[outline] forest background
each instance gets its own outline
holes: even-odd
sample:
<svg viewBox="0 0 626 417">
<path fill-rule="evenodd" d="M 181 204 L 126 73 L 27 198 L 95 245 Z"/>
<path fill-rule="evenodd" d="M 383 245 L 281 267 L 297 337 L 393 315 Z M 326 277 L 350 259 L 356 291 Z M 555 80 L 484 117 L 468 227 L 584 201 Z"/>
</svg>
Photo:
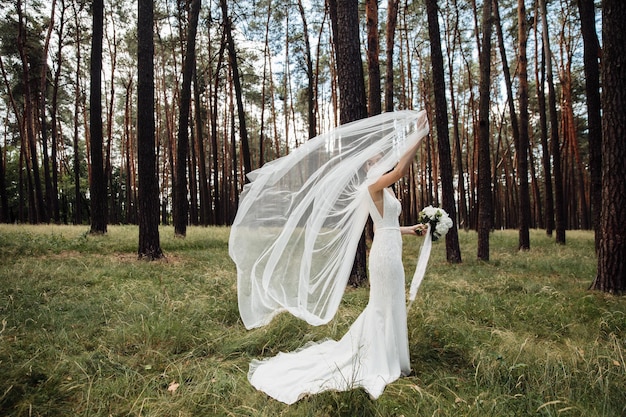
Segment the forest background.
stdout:
<svg viewBox="0 0 626 417">
<path fill-rule="evenodd" d="M 153 174 L 157 176 L 159 224 L 176 223 L 176 233 L 184 235 L 186 225 L 227 225 L 233 220 L 247 172 L 286 154 L 309 138 L 350 120 L 341 111 L 341 44 L 349 41 L 336 14 L 351 8 L 357 16 L 359 54 L 349 77 L 367 89 L 366 116 L 396 109 L 427 109 L 432 128 L 407 179 L 397 186 L 403 203 L 403 223 L 414 222 L 421 207 L 430 204 L 441 205 L 452 213 L 460 230 L 520 229 L 520 249 L 529 248 L 527 228 L 545 228 L 549 237 L 556 228 L 556 242 L 565 243 L 565 229 L 599 229 L 601 192 L 599 114 L 599 63 L 602 26 L 593 1 L 558 0 L 473 2 L 447 1 L 319 1 L 151 1 L 152 23 L 151 79 L 154 84 Z M 106 232 L 106 224 L 131 224 L 140 222 L 140 147 L 141 81 L 141 17 L 131 2 L 53 0 L 46 2 L 18 1 L 2 6 L 0 29 L 3 93 L 0 109 L 3 116 L 0 183 L 1 222 L 92 224 L 92 230 Z M 455 188 L 446 194 L 448 179 Z"/>
<path fill-rule="evenodd" d="M 594 288 L 614 293 L 625 292 L 626 172 L 624 95 L 626 91 L 626 4 L 621 0 L 594 0 L 391 1 L 163 1 L 113 2 L 73 0 L 21 1 L 0 4 L 0 52 L 2 135 L 0 142 L 0 221 L 10 224 L 0 227 L 0 274 L 3 285 L 0 357 L 0 409 L 11 415 L 280 415 L 505 415 L 622 415 L 625 380 L 623 298 L 586 290 L 597 270 Z M 403 205 L 403 223 L 415 222 L 419 208 L 431 203 L 450 210 L 459 229 L 479 231 L 458 236 L 465 251 L 479 254 L 462 265 L 450 233 L 446 238 L 446 255 L 435 249 L 422 297 L 410 315 L 411 355 L 417 365 L 415 374 L 390 386 L 387 397 L 373 403 L 360 391 L 315 396 L 288 410 L 249 387 L 244 371 L 250 359 L 300 347 L 303 340 L 341 335 L 367 302 L 367 288 L 349 289 L 335 325 L 311 328 L 287 314 L 259 332 L 243 332 L 236 304 L 236 272 L 228 257 L 228 227 L 193 228 L 184 240 L 186 225 L 230 225 L 247 172 L 288 153 L 304 141 L 349 120 L 395 109 L 423 109 L 428 113 L 432 129 L 406 179 L 396 186 Z M 138 262 L 132 253 L 139 238 L 139 257 L 162 258 L 159 238 L 158 229 L 168 256 L 163 262 Z M 347 79 L 368 94 L 364 101 L 350 100 Z M 405 245 L 405 260 L 417 257 L 416 245 Z M 565 246 L 565 230 L 594 228 L 594 232 L 571 232 Z M 342 53 L 348 40 L 359 58 Z M 341 24 L 348 13 L 357 24 Z M 535 251 L 528 250 L 530 228 Z"/>
</svg>

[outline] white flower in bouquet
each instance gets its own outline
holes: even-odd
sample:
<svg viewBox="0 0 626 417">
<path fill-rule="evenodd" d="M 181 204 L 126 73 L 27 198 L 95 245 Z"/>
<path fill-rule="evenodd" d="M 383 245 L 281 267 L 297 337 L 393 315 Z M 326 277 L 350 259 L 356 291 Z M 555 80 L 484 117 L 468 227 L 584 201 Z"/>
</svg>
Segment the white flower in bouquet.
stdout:
<svg viewBox="0 0 626 417">
<path fill-rule="evenodd" d="M 437 240 L 446 235 L 449 229 L 453 226 L 453 222 L 446 211 L 440 208 L 433 207 L 432 205 L 429 205 L 420 212 L 418 216 L 418 222 L 425 224 L 430 224 L 431 233 L 433 241 Z"/>
</svg>

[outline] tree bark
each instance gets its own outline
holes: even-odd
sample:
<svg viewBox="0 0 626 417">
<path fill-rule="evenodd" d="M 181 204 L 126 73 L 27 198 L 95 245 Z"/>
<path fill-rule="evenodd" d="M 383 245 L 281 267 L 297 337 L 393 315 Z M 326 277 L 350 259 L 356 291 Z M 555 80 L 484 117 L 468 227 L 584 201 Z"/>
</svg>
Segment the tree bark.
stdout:
<svg viewBox="0 0 626 417">
<path fill-rule="evenodd" d="M 224 30 L 226 34 L 226 38 L 230 65 L 232 69 L 232 77 L 234 86 L 237 105 L 237 111 L 239 123 L 239 128 L 241 144 L 241 150 L 243 159 L 244 177 L 249 173 L 252 169 L 246 124 L 245 112 L 243 104 L 243 96 L 238 65 L 236 50 L 232 35 L 232 22 L 228 11 L 227 0 L 220 0 L 223 17 Z"/>
<path fill-rule="evenodd" d="M 329 0 L 331 20 L 333 25 L 334 41 L 336 51 L 337 73 L 337 81 L 339 89 L 339 97 L 340 123 L 344 124 L 367 117 L 367 103 L 365 88 L 364 75 L 360 51 L 358 4 L 358 0 Z M 363 232 L 357 251 L 349 283 L 354 286 L 361 286 L 367 281 L 365 237 Z"/>
<path fill-rule="evenodd" d="M 10 223 L 12 219 L 10 217 L 9 209 L 8 196 L 6 184 L 6 176 L 5 172 L 6 160 L 6 147 L 0 147 L 0 222 L 5 223 Z"/>
<path fill-rule="evenodd" d="M 535 66 L 536 90 L 539 119 L 540 138 L 542 150 L 543 181 L 545 189 L 545 193 L 544 200 L 545 204 L 544 217 L 544 226 L 548 237 L 552 236 L 555 227 L 554 220 L 554 196 L 552 184 L 552 174 L 550 152 L 548 141 L 548 125 L 545 94 L 545 49 L 541 47 L 541 56 L 539 50 L 538 40 L 536 39 L 536 55 L 537 57 Z M 539 36 L 536 30 L 536 38 Z"/>
<path fill-rule="evenodd" d="M 601 150 L 602 142 L 602 128 L 599 60 L 600 56 L 600 47 L 596 32 L 595 11 L 594 0 L 578 0 L 578 6 L 580 14 L 584 53 L 585 88 L 586 93 L 589 152 L 589 165 L 591 181 L 591 208 L 593 227 L 595 235 L 595 246 L 597 251 L 599 247 L 601 233 L 600 228 L 600 214 L 602 207 L 602 154 Z"/>
<path fill-rule="evenodd" d="M 518 221 L 519 233 L 519 250 L 530 250 L 529 226 L 530 222 L 530 200 L 528 177 L 529 122 L 528 109 L 528 86 L 527 63 L 527 39 L 528 35 L 526 10 L 525 5 L 525 0 L 518 0 L 518 30 L 519 52 L 518 58 L 519 78 L 519 138 L 516 144 L 517 175 L 519 186 L 518 191 L 519 195 L 518 199 L 519 205 Z"/>
<path fill-rule="evenodd" d="M 191 96 L 191 85 L 195 63 L 195 47 L 197 26 L 201 3 L 201 0 L 192 0 L 189 15 L 189 21 L 187 31 L 186 49 L 182 72 L 183 76 L 182 86 L 180 94 L 178 133 L 175 182 L 174 192 L 175 198 L 174 221 L 175 235 L 185 237 L 188 220 L 189 202 L 187 196 L 187 162 L 189 151 L 189 120 Z"/>
<path fill-rule="evenodd" d="M 456 77 L 453 60 L 457 44 L 459 41 L 459 47 L 462 48 L 459 26 L 459 12 L 456 0 L 454 3 L 454 26 L 448 36 L 452 37 L 446 50 L 448 51 L 448 71 L 450 95 L 450 102 L 453 130 L 454 152 L 457 174 L 459 179 L 458 184 L 458 202 L 459 212 L 457 229 L 462 227 L 467 229 L 469 224 L 466 192 L 465 173 L 463 166 L 463 152 L 461 144 L 461 135 L 459 127 L 459 114 L 454 85 L 454 81 Z"/>
<path fill-rule="evenodd" d="M 559 140 L 558 116 L 556 106 L 556 93 L 554 85 L 552 69 L 552 59 L 547 20 L 547 12 L 545 0 L 539 0 L 539 4 L 542 23 L 544 56 L 546 64 L 546 79 L 548 86 L 548 106 L 550 130 L 550 149 L 552 154 L 554 186 L 554 211 L 556 238 L 555 239 L 556 243 L 565 244 L 565 208 L 563 194 L 563 176 L 561 168 L 561 156 Z"/>
<path fill-rule="evenodd" d="M 368 116 L 380 114 L 382 110 L 381 87 L 380 76 L 379 51 L 378 18 L 378 0 L 366 0 L 367 46 L 368 78 Z"/>
<path fill-rule="evenodd" d="M 626 3 L 621 0 L 602 0 L 602 22 L 603 56 L 601 73 L 603 82 L 602 97 L 602 207 L 600 220 L 601 234 L 598 255 L 598 266 L 597 277 L 592 287 L 597 290 L 618 294 L 626 293 L 626 163 L 626 140 L 626 114 L 624 110 L 626 103 L 626 33 L 623 26 L 626 21 Z"/>
<path fill-rule="evenodd" d="M 74 224 L 82 224 L 82 196 L 80 184 L 81 154 L 79 146 L 79 114 L 81 91 L 80 83 L 81 63 L 81 46 L 80 48 L 81 34 L 78 28 L 80 27 L 79 10 L 76 9 L 77 5 L 73 4 L 75 25 L 76 29 L 75 40 L 76 61 L 75 87 L 73 125 L 74 129 L 73 136 L 73 168 L 74 190 Z"/>
<path fill-rule="evenodd" d="M 17 0 L 16 6 L 18 18 L 17 46 L 21 61 L 21 68 L 23 95 L 23 119 L 25 136 L 21 138 L 26 141 L 28 148 L 28 155 L 30 158 L 30 169 L 28 175 L 32 172 L 32 188 L 30 188 L 29 193 L 32 197 L 32 204 L 28 206 L 32 213 L 31 220 L 32 223 L 46 222 L 47 218 L 39 169 L 39 163 L 37 155 L 37 149 L 35 129 L 35 100 L 31 85 L 31 75 L 28 46 L 27 31 L 27 25 L 23 13 L 21 0 Z"/>
<path fill-rule="evenodd" d="M 199 206 L 200 212 L 200 224 L 205 226 L 209 225 L 211 209 L 211 205 L 209 187 L 209 180 L 207 172 L 207 163 L 203 128 L 205 124 L 202 117 L 203 111 L 201 99 L 199 81 L 197 73 L 197 60 L 194 60 L 194 71 L 193 75 L 194 81 L 193 85 L 194 91 L 194 106 L 195 122 L 197 154 L 197 161 L 199 180 L 198 186 L 200 202 Z"/>
<path fill-rule="evenodd" d="M 444 67 L 438 18 L 438 9 L 437 0 L 426 0 L 426 4 L 433 71 L 433 79 L 435 98 L 435 115 L 437 131 L 438 154 L 439 158 L 442 193 L 442 207 L 452 219 L 457 219 L 455 206 L 452 167 L 449 138 L 447 106 L 445 93 L 446 89 L 445 84 Z M 446 254 L 448 262 L 458 263 L 462 262 L 458 236 L 458 228 L 455 224 L 446 235 Z"/>
<path fill-rule="evenodd" d="M 137 139 L 138 143 L 139 209 L 139 236 L 138 255 L 139 259 L 155 260 L 163 257 L 159 236 L 159 216 L 158 181 L 156 173 L 155 138 L 154 99 L 154 13 L 152 0 L 138 0 L 137 43 L 138 50 L 137 55 L 138 64 L 137 71 Z"/>
<path fill-rule="evenodd" d="M 107 185 L 104 170 L 103 145 L 102 102 L 101 83 L 102 61 L 103 28 L 104 24 L 104 0 L 93 0 L 92 5 L 92 37 L 90 71 L 90 129 L 91 151 L 91 167 L 92 167 L 90 188 L 91 208 L 91 234 L 103 234 L 107 232 Z"/>
<path fill-rule="evenodd" d="M 491 54 L 492 12 L 492 0 L 483 1 L 482 19 L 482 44 L 480 56 L 480 78 L 479 119 L 479 130 L 480 136 L 479 140 L 478 163 L 478 200 L 478 236 L 477 259 L 489 261 L 489 239 L 493 222 L 493 211 L 491 177 L 490 142 L 490 120 L 489 116 L 490 108 Z"/>
<path fill-rule="evenodd" d="M 394 110 L 394 56 L 395 34 L 397 23 L 399 3 L 399 0 L 388 0 L 386 34 L 386 64 L 385 87 L 385 111 L 389 112 Z"/>
<path fill-rule="evenodd" d="M 52 216 L 54 210 L 53 203 L 55 198 L 54 194 L 55 190 L 52 184 L 50 168 L 50 162 L 48 150 L 48 138 L 47 115 L 46 109 L 48 80 L 47 73 L 49 68 L 47 59 L 48 55 L 50 42 L 54 25 L 55 25 L 56 0 L 53 0 L 51 6 L 51 14 L 46 33 L 43 52 L 44 60 L 43 58 L 40 72 L 39 101 L 39 114 L 43 164 L 44 173 L 45 195 L 45 217 L 44 221 L 48 222 Z"/>
<path fill-rule="evenodd" d="M 60 223 L 61 220 L 59 202 L 58 181 L 58 154 L 57 154 L 59 130 L 58 123 L 58 99 L 63 59 L 63 52 L 62 54 L 65 22 L 66 5 L 64 0 L 61 1 L 59 21 L 55 26 L 57 29 L 57 37 L 56 66 L 54 72 L 52 89 L 51 118 L 51 160 L 52 182 L 52 217 L 56 223 Z"/>
<path fill-rule="evenodd" d="M 315 107 L 316 94 L 314 89 L 316 84 L 315 79 L 315 75 L 313 71 L 313 63 L 311 53 L 311 48 L 309 40 L 308 26 L 302 0 L 298 0 L 298 6 L 302 21 L 303 27 L 303 34 L 305 45 L 305 55 L 306 73 L 308 82 L 307 87 L 307 114 L 308 134 L 310 139 L 317 135 L 316 125 L 317 126 Z"/>
<path fill-rule="evenodd" d="M 214 223 L 217 225 L 222 225 L 226 223 L 224 213 L 224 203 L 227 201 L 223 191 L 223 183 L 225 180 L 225 176 L 221 176 L 224 181 L 220 180 L 220 172 L 219 168 L 220 154 L 218 139 L 218 128 L 217 124 L 218 116 L 220 93 L 219 95 L 221 78 L 219 75 L 223 66 L 226 34 L 222 33 L 219 51 L 217 55 L 217 60 L 213 77 L 213 81 L 212 102 L 210 110 L 211 124 L 211 143 L 212 157 L 213 187 Z"/>
</svg>

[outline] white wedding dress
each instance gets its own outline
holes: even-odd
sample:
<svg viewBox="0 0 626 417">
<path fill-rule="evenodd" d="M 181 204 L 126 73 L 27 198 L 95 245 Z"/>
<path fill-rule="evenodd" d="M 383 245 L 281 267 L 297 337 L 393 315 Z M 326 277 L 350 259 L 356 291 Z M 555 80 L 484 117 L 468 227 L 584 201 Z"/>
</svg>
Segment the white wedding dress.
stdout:
<svg viewBox="0 0 626 417">
<path fill-rule="evenodd" d="M 404 275 L 402 260 L 402 239 L 399 227 L 400 204 L 391 191 L 385 190 L 383 200 L 383 214 L 379 213 L 373 201 L 369 198 L 369 210 L 375 226 L 375 233 L 369 257 L 370 296 L 368 305 L 340 341 L 329 340 L 308 344 L 298 351 L 287 353 L 280 353 L 276 356 L 265 360 L 252 360 L 248 376 L 252 385 L 276 399 L 288 404 L 294 403 L 304 396 L 329 390 L 342 391 L 363 387 L 374 400 L 381 395 L 386 385 L 410 373 Z"/>
</svg>

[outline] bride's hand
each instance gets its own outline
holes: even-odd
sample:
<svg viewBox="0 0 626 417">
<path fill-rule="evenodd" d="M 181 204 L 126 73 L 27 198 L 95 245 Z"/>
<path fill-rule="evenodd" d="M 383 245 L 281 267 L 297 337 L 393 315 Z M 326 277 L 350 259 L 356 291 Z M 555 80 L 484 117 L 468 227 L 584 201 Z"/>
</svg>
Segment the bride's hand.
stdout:
<svg viewBox="0 0 626 417">
<path fill-rule="evenodd" d="M 427 231 L 428 230 L 428 226 L 420 223 L 409 227 L 406 229 L 409 229 L 409 234 L 420 236 L 424 235 Z"/>
</svg>

